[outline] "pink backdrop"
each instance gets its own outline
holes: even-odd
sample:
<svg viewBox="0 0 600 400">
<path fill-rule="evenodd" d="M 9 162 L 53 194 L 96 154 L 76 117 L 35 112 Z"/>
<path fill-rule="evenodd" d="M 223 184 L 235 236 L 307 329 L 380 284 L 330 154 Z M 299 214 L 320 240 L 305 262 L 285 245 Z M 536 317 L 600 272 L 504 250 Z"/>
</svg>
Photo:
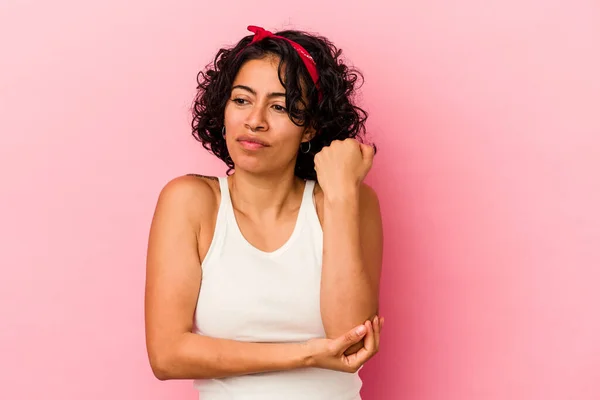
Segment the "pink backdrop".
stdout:
<svg viewBox="0 0 600 400">
<path fill-rule="evenodd" d="M 195 89 L 195 75 L 218 48 L 245 36 L 248 23 L 272 28 L 295 27 L 317 31 L 331 38 L 366 74 L 362 103 L 371 114 L 369 130 L 381 148 L 369 181 L 379 191 L 384 215 L 386 244 L 381 313 L 387 318 L 380 354 L 364 369 L 364 399 L 467 400 L 590 400 L 600 398 L 600 289 L 600 176 L 600 4 L 593 1 L 399 1 L 384 7 L 373 2 L 308 0 L 294 4 L 278 1 L 215 2 L 209 6 L 203 1 L 32 1 L 4 0 L 0 6 L 0 222 L 0 399 L 194 399 L 191 382 L 159 382 L 153 378 L 146 359 L 143 326 L 143 286 L 147 232 L 159 189 L 172 177 L 189 172 L 222 174 L 225 168 L 190 138 L 188 108 Z"/>
</svg>

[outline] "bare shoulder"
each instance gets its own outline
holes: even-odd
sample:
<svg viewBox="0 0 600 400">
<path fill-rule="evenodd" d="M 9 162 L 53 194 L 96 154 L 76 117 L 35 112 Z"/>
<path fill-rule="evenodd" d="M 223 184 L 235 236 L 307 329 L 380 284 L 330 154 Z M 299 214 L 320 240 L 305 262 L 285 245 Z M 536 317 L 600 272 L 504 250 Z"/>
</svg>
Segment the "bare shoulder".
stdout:
<svg viewBox="0 0 600 400">
<path fill-rule="evenodd" d="M 161 210 L 169 214 L 176 213 L 181 215 L 183 212 L 190 222 L 200 223 L 206 215 L 210 215 L 217 202 L 218 184 L 218 178 L 194 174 L 189 174 L 176 177 L 167 182 L 161 190 L 158 200 L 157 207 L 157 211 Z"/>
</svg>

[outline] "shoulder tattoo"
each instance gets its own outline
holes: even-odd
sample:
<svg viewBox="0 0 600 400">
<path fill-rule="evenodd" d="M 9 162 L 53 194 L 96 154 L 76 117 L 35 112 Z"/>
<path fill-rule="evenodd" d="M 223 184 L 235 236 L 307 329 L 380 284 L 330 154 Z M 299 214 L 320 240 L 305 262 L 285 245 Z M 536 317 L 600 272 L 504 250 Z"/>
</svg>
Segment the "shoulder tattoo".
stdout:
<svg viewBox="0 0 600 400">
<path fill-rule="evenodd" d="M 189 172 L 188 176 L 193 176 L 201 178 L 204 178 L 210 180 L 214 180 L 214 181 L 218 180 L 218 178 L 213 176 L 207 176 L 198 174 L 190 173 Z"/>
</svg>

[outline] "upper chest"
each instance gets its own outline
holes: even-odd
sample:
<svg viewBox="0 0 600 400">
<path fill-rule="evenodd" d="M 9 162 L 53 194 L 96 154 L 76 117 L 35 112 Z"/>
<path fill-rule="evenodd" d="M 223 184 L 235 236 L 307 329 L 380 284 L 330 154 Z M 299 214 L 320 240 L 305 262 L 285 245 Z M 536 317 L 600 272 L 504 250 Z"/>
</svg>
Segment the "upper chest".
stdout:
<svg viewBox="0 0 600 400">
<path fill-rule="evenodd" d="M 299 209 L 289 213 L 276 221 L 266 222 L 254 221 L 232 207 L 233 213 L 236 217 L 233 221 L 237 226 L 240 232 L 248 242 L 258 249 L 267 252 L 274 251 L 283 245 L 289 238 L 292 234 L 297 223 Z M 221 195 L 218 182 L 211 182 L 214 191 L 215 199 L 204 211 L 200 223 L 200 227 L 198 239 L 198 250 L 201 262 L 204 260 L 213 240 L 214 236 L 221 199 Z M 317 183 L 313 193 L 314 205 L 319 221 L 323 226 L 324 204 L 324 197 L 321 189 Z M 307 206 L 313 207 L 313 204 L 307 204 Z"/>
</svg>

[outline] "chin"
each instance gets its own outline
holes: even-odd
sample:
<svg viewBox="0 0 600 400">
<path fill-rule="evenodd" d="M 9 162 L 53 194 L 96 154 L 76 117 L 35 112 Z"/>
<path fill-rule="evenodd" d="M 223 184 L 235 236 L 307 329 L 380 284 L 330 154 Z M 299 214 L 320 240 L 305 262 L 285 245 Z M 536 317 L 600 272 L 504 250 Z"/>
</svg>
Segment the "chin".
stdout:
<svg viewBox="0 0 600 400">
<path fill-rule="evenodd" d="M 242 170 L 250 173 L 257 174 L 261 174 L 267 172 L 272 171 L 273 168 L 268 161 L 260 157 L 253 156 L 244 154 L 236 154 L 235 157 L 232 154 L 232 159 L 234 163 L 235 170 Z"/>
</svg>

